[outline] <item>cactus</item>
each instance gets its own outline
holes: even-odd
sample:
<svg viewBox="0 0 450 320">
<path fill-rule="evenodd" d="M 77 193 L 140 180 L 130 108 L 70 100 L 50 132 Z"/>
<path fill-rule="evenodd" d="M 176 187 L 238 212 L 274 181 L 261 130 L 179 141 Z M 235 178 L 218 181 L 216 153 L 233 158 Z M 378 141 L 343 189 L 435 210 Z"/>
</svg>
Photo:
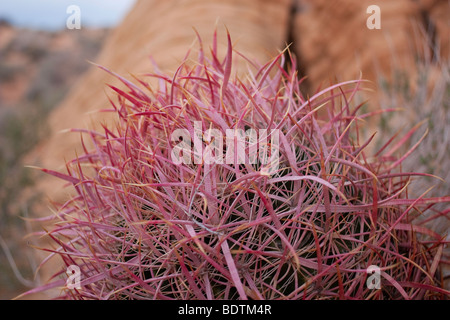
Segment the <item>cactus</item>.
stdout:
<svg viewBox="0 0 450 320">
<path fill-rule="evenodd" d="M 408 188 L 412 178 L 427 174 L 401 171 L 401 164 L 409 154 L 392 153 L 388 142 L 374 157 L 365 150 L 372 140 L 360 141 L 359 128 L 368 114 L 359 114 L 362 105 L 355 105 L 354 99 L 365 83 L 361 79 L 332 85 L 307 98 L 301 92 L 294 58 L 283 52 L 265 65 L 247 72 L 245 78 L 232 74 L 232 44 L 228 34 L 228 51 L 222 61 L 214 44 L 209 59 L 200 45 L 198 58 L 194 64 L 183 63 L 172 78 L 159 72 L 152 75 L 159 83 L 153 86 L 137 77 L 134 83 L 103 67 L 99 67 L 120 79 L 125 88 L 111 87 L 119 99 L 111 104 L 118 121 L 114 128 L 105 125 L 102 132 L 83 130 L 83 134 L 91 139 L 94 147 L 68 163 L 66 174 L 42 168 L 47 173 L 67 181 L 76 194 L 59 207 L 52 228 L 44 232 L 54 243 L 53 248 L 41 248 L 61 258 L 66 266 L 77 266 L 80 271 L 80 288 L 68 288 L 65 268 L 55 273 L 55 280 L 28 293 L 60 287 L 64 299 L 346 299 L 445 299 L 450 293 L 443 288 L 440 265 L 445 235 L 437 234 L 416 221 L 424 212 L 432 209 L 434 204 L 450 202 L 450 197 L 427 198 L 425 193 L 415 198 L 408 198 Z M 254 140 L 231 135 L 233 154 L 243 154 L 246 161 L 224 161 L 230 148 L 228 131 L 244 133 L 260 132 Z M 378 271 L 379 281 L 372 282 L 371 270 Z M 189 139 L 180 136 L 180 132 L 189 134 Z M 291 67 L 285 69 L 286 59 Z"/>
</svg>

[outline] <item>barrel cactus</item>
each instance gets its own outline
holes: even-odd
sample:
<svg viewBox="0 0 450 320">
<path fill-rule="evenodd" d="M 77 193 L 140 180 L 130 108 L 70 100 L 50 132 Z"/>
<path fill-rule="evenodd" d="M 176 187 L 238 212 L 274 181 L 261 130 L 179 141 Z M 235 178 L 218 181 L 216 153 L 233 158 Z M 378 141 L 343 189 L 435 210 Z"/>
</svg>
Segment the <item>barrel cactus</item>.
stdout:
<svg viewBox="0 0 450 320">
<path fill-rule="evenodd" d="M 448 202 L 450 197 L 427 198 L 425 189 L 422 197 L 408 198 L 408 185 L 423 174 L 401 172 L 401 163 L 410 153 L 397 155 L 389 140 L 376 154 L 366 150 L 373 138 L 363 141 L 359 129 L 370 114 L 360 114 L 361 106 L 354 101 L 364 84 L 362 79 L 332 85 L 307 98 L 302 93 L 294 59 L 285 50 L 264 66 L 251 65 L 243 78 L 232 73 L 232 57 L 245 58 L 234 53 L 229 35 L 225 58 L 218 57 L 216 43 L 209 55 L 200 47 L 196 63 L 183 63 L 172 77 L 159 72 L 152 75 L 159 85 L 151 86 L 142 78 L 127 79 L 100 66 L 121 80 L 123 87 L 111 87 L 117 98 L 111 106 L 118 119 L 115 127 L 104 127 L 103 132 L 83 131 L 84 136 L 90 138 L 94 147 L 67 164 L 67 172 L 43 171 L 66 181 L 76 194 L 59 208 L 52 227 L 45 233 L 55 245 L 43 249 L 62 259 L 66 267 L 76 267 L 80 276 L 79 286 L 70 286 L 65 268 L 57 272 L 53 281 L 29 292 L 60 288 L 64 299 L 290 299 L 444 299 L 450 293 L 444 289 L 440 268 L 446 237 L 427 228 L 424 219 L 416 223 L 418 217 L 432 211 L 434 204 Z M 435 213 L 429 217 L 448 215 L 448 210 Z"/>
</svg>

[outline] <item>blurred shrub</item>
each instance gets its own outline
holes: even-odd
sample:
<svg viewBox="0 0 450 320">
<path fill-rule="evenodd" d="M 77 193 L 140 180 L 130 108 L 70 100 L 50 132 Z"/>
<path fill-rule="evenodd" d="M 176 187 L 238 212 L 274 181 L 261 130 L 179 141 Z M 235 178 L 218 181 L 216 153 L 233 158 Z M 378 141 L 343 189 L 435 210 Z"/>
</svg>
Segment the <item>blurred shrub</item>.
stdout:
<svg viewBox="0 0 450 320">
<path fill-rule="evenodd" d="M 398 71 L 394 73 L 393 80 L 389 85 L 384 79 L 380 79 L 380 86 L 383 90 L 380 95 L 382 108 L 396 108 L 400 107 L 404 110 L 396 115 L 387 113 L 382 116 L 380 122 L 380 134 L 383 138 L 398 132 L 400 137 L 408 132 L 415 124 L 422 123 L 421 127 L 412 134 L 411 143 L 404 146 L 404 150 L 410 148 L 427 132 L 421 145 L 403 164 L 406 171 L 412 170 L 437 175 L 443 179 L 435 189 L 431 190 L 429 196 L 450 195 L 450 173 L 448 169 L 450 165 L 450 129 L 448 125 L 450 121 L 450 65 L 444 61 L 436 64 L 418 61 L 416 67 L 416 78 L 411 78 Z M 416 194 L 424 192 L 427 188 L 424 184 L 412 184 L 410 191 Z M 424 179 L 424 183 L 437 182 L 430 179 Z"/>
<path fill-rule="evenodd" d="M 23 158 L 40 140 L 49 130 L 46 121 L 49 113 L 55 108 L 78 77 L 82 73 L 88 68 L 87 59 L 93 59 L 99 50 L 107 31 L 95 33 L 73 32 L 73 47 L 78 49 L 73 51 L 71 45 L 67 48 L 53 48 L 50 41 L 59 34 L 30 30 L 15 30 L 16 36 L 0 50 L 0 85 L 15 81 L 17 76 L 26 74 L 30 83 L 21 100 L 14 104 L 7 106 L 0 100 L 0 235 L 4 240 L 14 260 L 18 270 L 30 280 L 33 276 L 30 272 L 30 262 L 26 258 L 24 251 L 26 245 L 22 239 L 25 228 L 24 217 L 28 208 L 39 199 L 39 194 L 34 194 L 27 199 L 28 203 L 23 199 L 23 190 L 33 185 L 32 170 L 24 168 Z M 0 299 L 11 298 L 23 290 L 23 285 L 11 268 L 11 262 L 7 261 L 4 251 L 0 246 Z"/>
</svg>

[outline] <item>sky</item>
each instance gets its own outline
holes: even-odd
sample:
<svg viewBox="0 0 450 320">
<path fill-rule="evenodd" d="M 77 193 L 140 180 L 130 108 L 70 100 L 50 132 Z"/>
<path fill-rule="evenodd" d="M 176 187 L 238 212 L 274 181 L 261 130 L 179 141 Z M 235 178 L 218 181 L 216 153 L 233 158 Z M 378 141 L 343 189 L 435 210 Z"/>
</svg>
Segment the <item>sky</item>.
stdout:
<svg viewBox="0 0 450 320">
<path fill-rule="evenodd" d="M 81 18 L 81 27 L 109 27 L 114 26 L 121 21 L 136 0 L 0 0 L 0 17 L 20 27 L 47 30 L 58 30 L 66 27 L 66 22 L 71 15 L 67 12 L 67 8 L 72 5 L 76 5 L 80 8 Z"/>
</svg>

